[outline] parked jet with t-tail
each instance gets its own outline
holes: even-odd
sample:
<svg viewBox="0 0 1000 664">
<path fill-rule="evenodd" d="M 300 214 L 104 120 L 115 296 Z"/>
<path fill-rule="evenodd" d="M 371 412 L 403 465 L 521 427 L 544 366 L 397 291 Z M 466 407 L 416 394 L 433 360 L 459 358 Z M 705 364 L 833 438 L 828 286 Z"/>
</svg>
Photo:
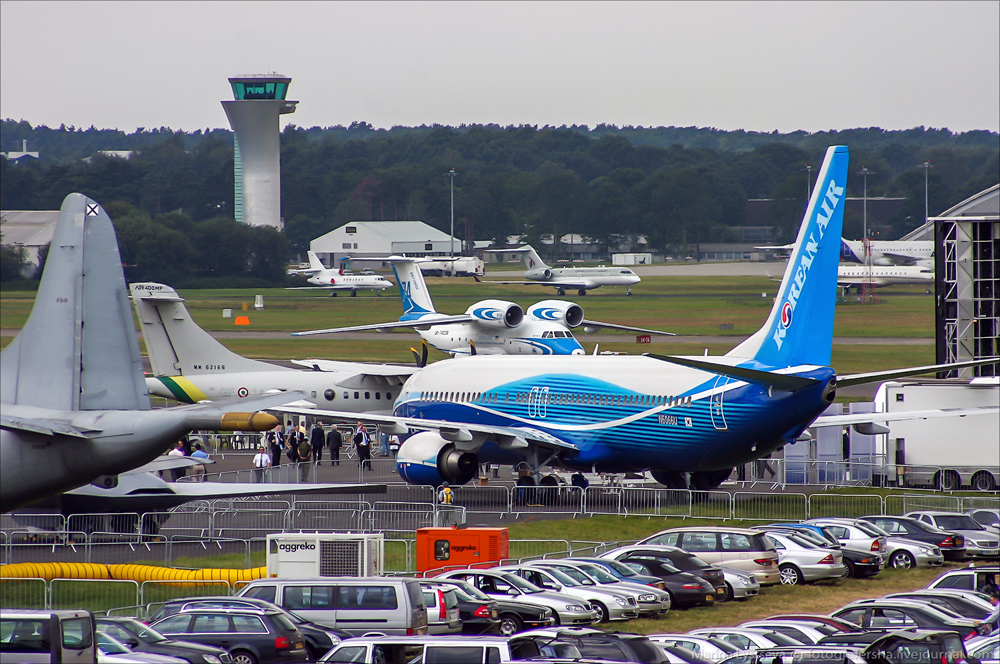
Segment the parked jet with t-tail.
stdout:
<svg viewBox="0 0 1000 664">
<path fill-rule="evenodd" d="M 531 306 L 526 312 L 516 303 L 497 300 L 484 300 L 469 306 L 464 314 L 451 316 L 436 312 L 430 294 L 419 267 L 421 259 L 394 256 L 384 260 L 392 265 L 400 291 L 404 311 L 399 321 L 293 333 L 294 336 L 402 328 L 414 328 L 427 344 L 454 357 L 482 354 L 505 355 L 583 355 L 584 350 L 572 333 L 573 329 L 582 326 L 586 329 L 602 328 L 623 330 L 645 335 L 673 335 L 670 333 L 585 319 L 583 309 L 577 304 L 549 299 Z"/>
<path fill-rule="evenodd" d="M 762 328 L 724 356 L 600 356 L 531 358 L 486 356 L 437 362 L 408 379 L 396 401 L 393 417 L 371 417 L 365 421 L 381 424 L 384 430 L 420 430 L 404 442 L 397 455 L 397 471 L 409 482 L 421 484 L 464 483 L 475 477 L 481 462 L 523 464 L 533 471 L 522 483 L 556 484 L 556 477 L 541 475 L 546 466 L 601 472 L 649 471 L 656 480 L 670 487 L 714 488 L 726 479 L 734 466 L 753 461 L 797 440 L 807 427 L 863 423 L 858 415 L 820 417 L 841 387 L 936 371 L 938 367 L 921 367 L 840 377 L 830 366 L 840 242 L 848 169 L 848 148 L 831 146 L 827 153 L 774 304 Z M 954 368 L 998 361 L 994 358 L 946 365 Z M 862 414 L 869 421 L 885 421 L 895 414 Z M 351 421 L 350 413 L 323 412 L 325 416 Z"/>
<path fill-rule="evenodd" d="M 326 268 L 314 252 L 308 250 L 307 254 L 310 264 L 310 268 L 288 270 L 288 275 L 309 275 L 307 281 L 314 286 L 296 287 L 290 289 L 325 289 L 331 291 L 331 296 L 337 297 L 338 292 L 350 292 L 352 297 L 356 296 L 359 290 L 373 290 L 376 295 L 381 291 L 392 287 L 393 283 L 381 275 L 373 274 L 355 274 L 342 268 Z"/>
<path fill-rule="evenodd" d="M 579 296 L 585 296 L 587 291 L 605 286 L 626 286 L 626 295 L 631 295 L 631 286 L 640 282 L 639 276 L 632 270 L 625 267 L 553 267 L 544 263 L 532 246 L 525 245 L 517 248 L 509 249 L 486 250 L 491 253 L 519 254 L 527 270 L 524 274 L 525 281 L 482 280 L 476 277 L 476 282 L 496 284 L 539 285 L 551 286 L 557 289 L 557 295 L 564 296 L 567 290 L 577 290 Z"/>
</svg>

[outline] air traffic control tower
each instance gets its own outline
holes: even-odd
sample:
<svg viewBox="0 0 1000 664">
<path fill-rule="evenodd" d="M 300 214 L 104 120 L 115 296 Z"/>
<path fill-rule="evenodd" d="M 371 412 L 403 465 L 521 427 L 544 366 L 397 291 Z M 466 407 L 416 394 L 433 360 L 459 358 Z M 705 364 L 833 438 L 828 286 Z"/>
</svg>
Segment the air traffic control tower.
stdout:
<svg viewBox="0 0 1000 664">
<path fill-rule="evenodd" d="M 242 76 L 229 78 L 235 100 L 222 102 L 235 136 L 235 197 L 234 214 L 236 221 L 253 226 L 269 226 L 281 229 L 283 225 L 281 216 L 280 173 L 279 115 L 293 113 L 298 101 L 285 101 L 291 79 L 277 74 Z"/>
</svg>

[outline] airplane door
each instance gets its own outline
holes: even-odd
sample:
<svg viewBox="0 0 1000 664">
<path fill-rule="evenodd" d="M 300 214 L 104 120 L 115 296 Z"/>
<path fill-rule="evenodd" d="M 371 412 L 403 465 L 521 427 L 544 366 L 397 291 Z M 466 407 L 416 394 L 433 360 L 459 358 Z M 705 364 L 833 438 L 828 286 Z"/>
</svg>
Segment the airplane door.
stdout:
<svg viewBox="0 0 1000 664">
<path fill-rule="evenodd" d="M 723 403 L 724 401 L 724 392 L 721 390 L 712 394 L 710 400 L 710 413 L 713 425 L 716 430 L 727 430 L 728 426 L 725 420 Z M 730 378 L 723 376 L 718 376 L 714 386 L 717 390 L 730 382 Z"/>
</svg>

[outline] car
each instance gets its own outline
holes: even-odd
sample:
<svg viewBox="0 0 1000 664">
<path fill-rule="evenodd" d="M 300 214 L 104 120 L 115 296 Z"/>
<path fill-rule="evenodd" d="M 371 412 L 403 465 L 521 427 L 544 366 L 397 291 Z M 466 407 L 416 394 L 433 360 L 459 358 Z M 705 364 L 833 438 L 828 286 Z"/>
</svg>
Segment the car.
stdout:
<svg viewBox="0 0 1000 664">
<path fill-rule="evenodd" d="M 1000 510 L 993 508 L 980 508 L 978 509 L 972 509 L 967 512 L 971 517 L 988 530 L 996 533 L 1000 533 Z"/>
<path fill-rule="evenodd" d="M 711 662 L 703 658 L 695 652 L 680 646 L 661 644 L 659 646 L 665 655 L 669 664 L 711 664 Z"/>
<path fill-rule="evenodd" d="M 726 600 L 745 600 L 758 595 L 760 590 L 760 585 L 756 576 L 748 572 L 727 567 L 723 567 L 722 570 L 727 591 Z"/>
<path fill-rule="evenodd" d="M 662 634 L 648 634 L 647 636 L 651 641 L 662 645 L 683 647 L 698 656 L 710 662 L 716 662 L 730 655 L 740 651 L 738 647 L 730 643 L 713 638 L 689 634 L 664 633 Z"/>
<path fill-rule="evenodd" d="M 865 551 L 884 556 L 888 554 L 887 537 L 874 529 L 869 524 L 848 519 L 824 518 L 806 520 L 804 523 L 822 526 L 838 540 L 842 547 Z"/>
<path fill-rule="evenodd" d="M 634 595 L 604 589 L 595 584 L 585 585 L 554 566 L 542 566 L 529 563 L 521 565 L 512 565 L 502 566 L 494 569 L 515 574 L 537 586 L 546 590 L 576 598 L 595 608 L 598 613 L 598 622 L 620 621 L 638 617 L 638 604 Z"/>
<path fill-rule="evenodd" d="M 577 653 L 567 650 L 567 654 L 577 654 L 581 658 L 589 658 L 615 662 L 627 662 L 637 664 L 669 664 L 670 661 L 659 646 L 643 635 L 622 633 L 606 633 L 599 630 L 550 628 L 524 632 L 518 636 L 530 638 L 537 643 L 544 654 L 548 655 L 544 648 L 550 644 L 559 643 L 572 645 Z M 561 656 L 557 651 L 554 655 Z"/>
<path fill-rule="evenodd" d="M 976 620 L 983 620 L 991 614 L 994 608 L 986 595 L 973 591 L 960 591 L 952 589 L 945 589 L 929 590 L 928 589 L 889 594 L 884 597 L 894 599 L 906 599 L 930 602 L 931 604 L 944 606 L 961 616 Z"/>
<path fill-rule="evenodd" d="M 715 591 L 716 600 L 723 600 L 727 594 L 724 577 L 721 568 L 707 563 L 698 557 L 678 547 L 663 545 L 628 545 L 603 553 L 600 557 L 629 562 L 640 562 L 644 559 L 649 560 L 655 559 L 669 564 L 678 570 L 696 575 L 709 583 Z M 660 572 L 654 572 L 658 577 Z"/>
<path fill-rule="evenodd" d="M 478 570 L 458 569 L 447 571 L 433 578 L 442 580 L 447 579 L 457 579 L 467 581 L 484 593 L 494 598 L 512 599 L 552 610 L 557 625 L 588 625 L 594 623 L 598 617 L 597 611 L 582 601 L 569 597 L 546 591 L 514 574 L 492 570 Z"/>
<path fill-rule="evenodd" d="M 818 625 L 817 628 L 829 634 L 833 634 L 842 632 L 861 631 L 860 625 L 843 619 L 821 614 L 779 614 L 764 619 L 767 620 L 789 620 L 797 622 L 801 622 Z"/>
<path fill-rule="evenodd" d="M 739 627 L 744 628 L 772 630 L 787 636 L 808 645 L 816 645 L 826 634 L 817 626 L 796 621 L 780 620 L 752 620 L 740 624 Z"/>
<path fill-rule="evenodd" d="M 949 630 L 957 632 L 964 638 L 975 631 L 975 621 L 960 617 L 953 613 L 944 611 L 928 604 L 909 600 L 877 598 L 857 600 L 830 614 L 859 624 L 863 629 L 902 629 L 913 628 L 937 630 Z"/>
<path fill-rule="evenodd" d="M 153 628 L 133 618 L 112 616 L 97 616 L 96 621 L 98 629 L 122 643 L 133 651 L 166 655 L 172 656 L 193 664 L 201 663 L 208 664 L 229 664 L 231 657 L 227 650 L 198 643 L 169 639 L 158 632 Z"/>
<path fill-rule="evenodd" d="M 652 575 L 640 573 L 635 569 L 627 564 L 615 560 L 603 558 L 581 557 L 576 557 L 571 560 L 580 561 L 597 565 L 602 567 L 609 573 L 620 580 L 651 586 L 661 589 L 665 589 L 665 585 L 662 579 Z"/>
<path fill-rule="evenodd" d="M 802 646 L 802 642 L 770 629 L 722 627 L 711 627 L 692 630 L 688 633 L 713 638 L 730 644 L 744 650 L 755 650 L 761 648 L 772 648 L 778 646 Z"/>
<path fill-rule="evenodd" d="M 86 610 L 37 610 L 0 608 L 0 662 L 94 662 L 97 656 L 97 647 L 94 635 L 96 628 L 93 614 Z"/>
<path fill-rule="evenodd" d="M 153 623 L 153 627 L 165 636 L 225 648 L 231 652 L 233 664 L 272 664 L 307 661 L 308 657 L 304 636 L 282 612 L 274 609 L 207 609 L 186 609 Z"/>
<path fill-rule="evenodd" d="M 664 582 L 665 588 L 670 595 L 672 608 L 687 608 L 714 604 L 718 595 L 718 591 L 713 584 L 699 575 L 683 571 L 676 567 L 668 552 L 663 551 L 664 547 L 651 546 L 649 547 L 616 549 L 603 555 L 607 555 L 610 559 L 625 563 L 631 566 L 641 566 L 641 573 L 656 576 Z"/>
<path fill-rule="evenodd" d="M 202 596 L 175 599 L 167 601 L 154 610 L 147 619 L 147 623 L 153 623 L 169 615 L 175 614 L 186 608 L 242 608 L 280 611 L 303 634 L 310 659 L 315 659 L 352 635 L 344 631 L 331 628 L 305 619 L 295 612 L 284 609 L 267 600 L 253 597 L 215 596 Z"/>
<path fill-rule="evenodd" d="M 692 526 L 664 530 L 636 543 L 675 546 L 695 555 L 711 565 L 734 568 L 753 573 L 761 586 L 779 584 L 778 555 L 771 543 L 754 530 L 726 527 Z"/>
<path fill-rule="evenodd" d="M 462 632 L 462 624 L 460 616 L 458 596 L 454 588 L 450 588 L 439 585 L 432 587 L 421 580 L 420 585 L 423 592 L 427 613 L 428 634 L 454 634 Z"/>
<path fill-rule="evenodd" d="M 494 635 L 499 633 L 499 621 L 498 602 L 472 586 L 456 580 L 450 581 L 441 581 L 433 579 L 422 579 L 420 584 L 425 593 L 429 590 L 444 589 L 453 593 L 457 606 L 461 623 L 461 633 L 471 635 Z M 431 620 L 429 615 L 428 620 L 430 626 Z"/>
<path fill-rule="evenodd" d="M 553 560 L 535 560 L 530 562 L 531 565 L 543 567 L 553 567 L 586 586 L 590 586 L 625 594 L 635 599 L 639 615 L 648 617 L 668 614 L 670 607 L 670 594 L 658 588 L 638 583 L 624 582 L 611 574 L 604 567 L 591 563 L 569 559 L 555 559 Z"/>
<path fill-rule="evenodd" d="M 154 653 L 134 652 L 119 641 L 99 630 L 96 634 L 97 650 L 97 662 L 111 664 L 184 664 L 185 660 L 175 657 Z"/>
<path fill-rule="evenodd" d="M 775 530 L 762 533 L 772 542 L 779 555 L 779 569 L 782 585 L 798 585 L 815 581 L 842 577 L 846 570 L 841 549 L 819 548 L 815 541 L 807 538 L 802 533 L 791 530 L 782 531 Z"/>
<path fill-rule="evenodd" d="M 969 565 L 968 567 L 950 570 L 941 575 L 927 586 L 928 589 L 938 589 L 943 588 L 961 590 L 973 590 L 988 595 L 992 592 L 996 592 L 998 588 L 997 582 L 1000 577 L 1000 565 L 987 565 L 981 566 Z"/>
<path fill-rule="evenodd" d="M 978 558 L 995 558 L 1000 557 L 1000 536 L 988 530 L 973 518 L 967 514 L 957 512 L 935 511 L 914 511 L 906 514 L 905 516 L 917 519 L 943 530 L 960 534 L 964 536 L 967 556 Z"/>
<path fill-rule="evenodd" d="M 873 524 L 887 533 L 891 536 L 896 536 L 938 547 L 946 561 L 954 561 L 966 559 L 965 537 L 957 533 L 944 531 L 920 520 L 902 516 L 880 515 L 859 517 L 865 521 Z"/>
<path fill-rule="evenodd" d="M 943 565 L 944 557 L 940 548 L 935 545 L 892 535 L 871 522 L 861 519 L 824 519 L 816 521 L 822 525 L 827 525 L 844 546 L 863 550 L 865 539 L 850 540 L 846 542 L 839 538 L 839 527 L 845 527 L 856 537 L 855 528 L 871 537 L 875 536 L 884 539 L 886 546 L 886 550 L 883 556 L 887 566 L 896 569 L 908 569 L 913 567 L 938 566 Z M 855 542 L 862 545 L 858 547 Z"/>
<path fill-rule="evenodd" d="M 759 527 L 769 529 L 781 528 L 798 530 L 813 538 L 817 545 L 823 545 L 833 548 L 839 547 L 843 555 L 843 559 L 846 570 L 844 576 L 854 578 L 868 578 L 878 575 L 883 569 L 884 560 L 881 555 L 870 552 L 842 546 L 837 538 L 832 534 L 827 526 L 810 523 L 798 523 L 796 524 L 775 524 Z"/>
<path fill-rule="evenodd" d="M 977 659 L 983 664 L 998 664 L 1000 661 L 1000 635 L 993 635 L 991 636 L 977 637 L 970 639 L 965 643 L 965 647 L 970 657 Z"/>
<path fill-rule="evenodd" d="M 373 632 L 367 635 L 346 640 L 336 648 L 325 654 L 319 661 L 340 664 L 483 664 L 505 664 L 509 662 L 537 658 L 541 653 L 533 640 L 518 635 L 513 637 L 494 636 L 432 635 L 385 635 Z"/>
<path fill-rule="evenodd" d="M 718 664 L 869 664 L 855 649 L 835 646 L 812 645 L 812 646 L 799 645 L 782 647 L 766 648 L 741 651 L 723 660 Z"/>
</svg>

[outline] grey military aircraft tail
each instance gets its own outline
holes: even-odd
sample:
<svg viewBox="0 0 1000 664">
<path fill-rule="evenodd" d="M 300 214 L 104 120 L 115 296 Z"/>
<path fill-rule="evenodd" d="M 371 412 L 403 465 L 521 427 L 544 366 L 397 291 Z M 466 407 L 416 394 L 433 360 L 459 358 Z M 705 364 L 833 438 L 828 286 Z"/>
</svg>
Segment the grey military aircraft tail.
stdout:
<svg viewBox="0 0 1000 664">
<path fill-rule="evenodd" d="M 154 459 L 172 442 L 192 430 L 265 430 L 279 423 L 273 416 L 255 412 L 227 413 L 216 404 L 199 404 L 178 408 L 151 410 L 114 229 L 106 212 L 94 201 L 81 194 L 71 194 L 64 200 L 32 312 L 23 329 L 0 356 L 0 393 L 3 407 L 0 416 L 0 511 L 6 512 L 31 502 L 106 477 L 105 484 L 114 484 L 116 475 Z M 296 399 L 296 395 L 274 395 L 251 403 L 241 402 L 241 409 L 267 408 Z"/>
</svg>

